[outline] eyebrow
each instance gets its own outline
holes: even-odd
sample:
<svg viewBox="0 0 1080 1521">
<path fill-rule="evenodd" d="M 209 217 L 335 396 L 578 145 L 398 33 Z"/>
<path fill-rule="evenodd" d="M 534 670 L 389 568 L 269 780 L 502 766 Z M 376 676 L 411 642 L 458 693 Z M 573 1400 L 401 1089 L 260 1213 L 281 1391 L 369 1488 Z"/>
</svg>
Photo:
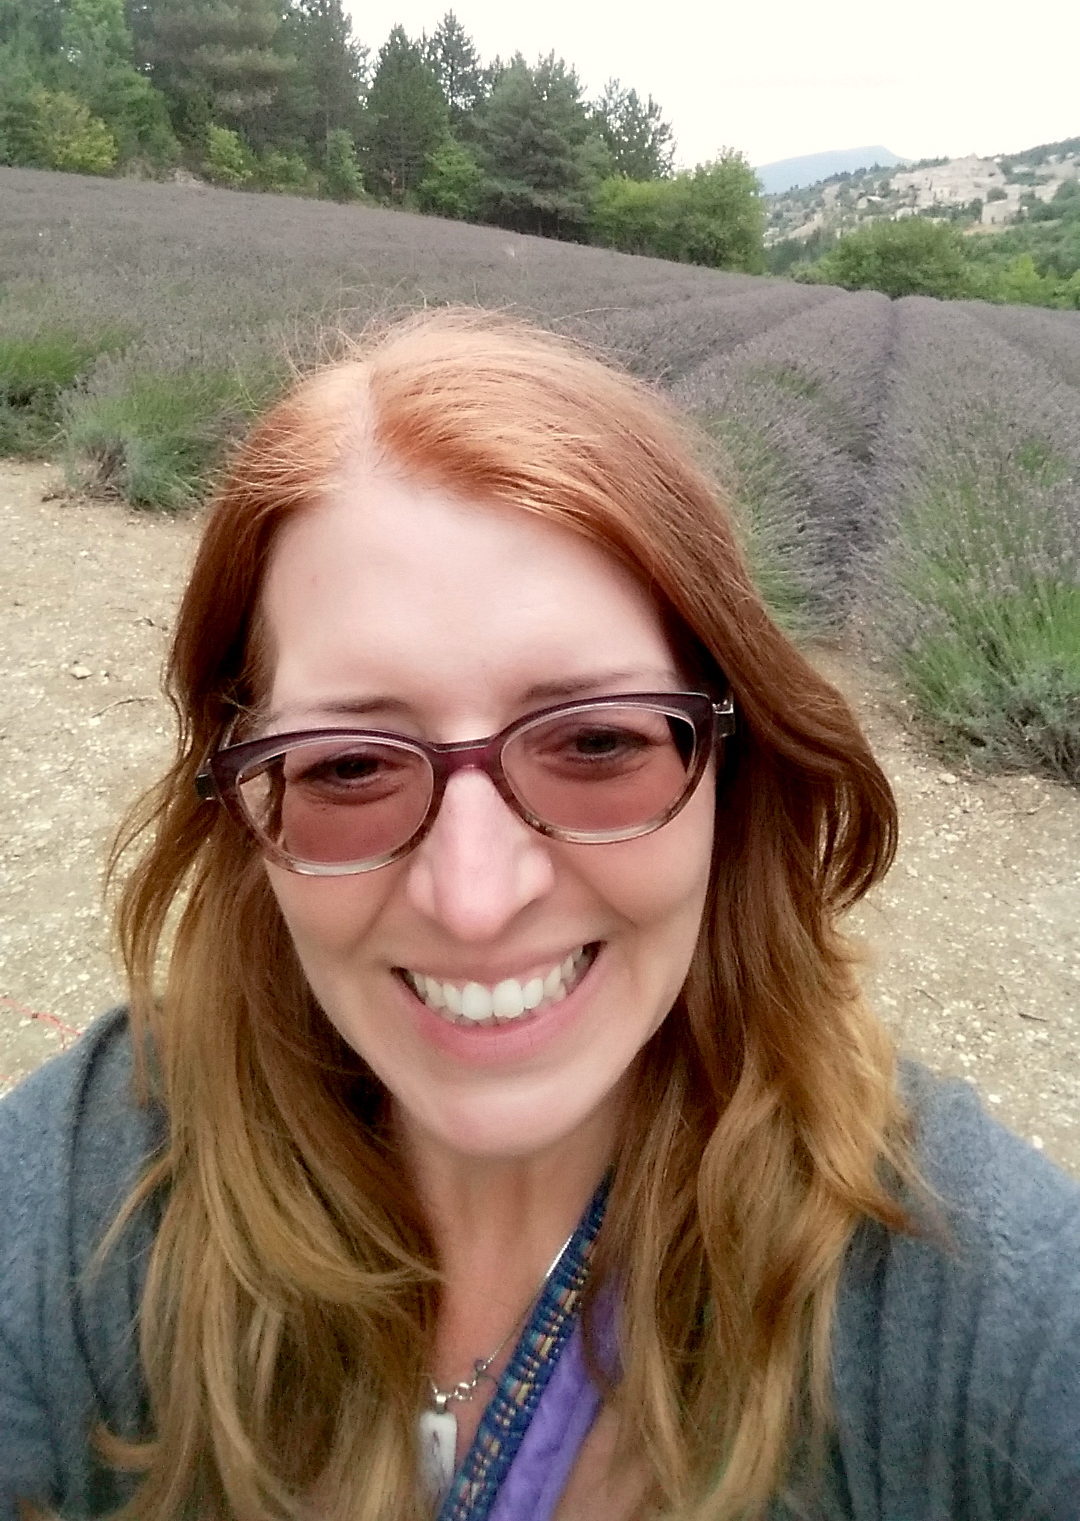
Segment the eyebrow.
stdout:
<svg viewBox="0 0 1080 1521">
<path fill-rule="evenodd" d="M 521 693 L 520 702 L 524 709 L 567 701 L 586 695 L 618 695 L 617 689 L 630 681 L 647 684 L 638 690 L 664 690 L 667 685 L 679 685 L 680 678 L 674 669 L 657 667 L 595 672 L 533 684 Z M 341 718 L 365 718 L 375 714 L 398 718 L 416 718 L 416 707 L 390 695 L 377 695 L 370 698 L 351 698 L 317 704 L 318 713 Z M 264 722 L 268 728 L 275 728 L 283 721 L 294 722 L 303 712 L 288 708 L 266 715 Z"/>
</svg>

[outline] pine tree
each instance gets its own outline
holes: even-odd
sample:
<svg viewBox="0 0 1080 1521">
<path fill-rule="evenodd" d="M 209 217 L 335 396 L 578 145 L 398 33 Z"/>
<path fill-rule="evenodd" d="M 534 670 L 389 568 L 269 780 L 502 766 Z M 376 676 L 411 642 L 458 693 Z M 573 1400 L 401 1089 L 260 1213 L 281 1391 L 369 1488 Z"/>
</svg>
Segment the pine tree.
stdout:
<svg viewBox="0 0 1080 1521">
<path fill-rule="evenodd" d="M 54 55 L 58 52 L 63 21 L 63 9 L 58 0 L 0 0 L 0 46 L 6 56 L 40 60 Z"/>
<path fill-rule="evenodd" d="M 286 14 L 279 38 L 285 51 L 296 59 L 296 68 L 279 93 L 274 109 L 274 123 L 282 137 L 301 137 L 310 152 L 321 158 L 330 133 L 344 130 L 354 137 L 359 127 L 363 94 L 365 86 L 368 50 L 354 39 L 350 21 L 340 0 L 296 0 Z"/>
<path fill-rule="evenodd" d="M 457 132 L 476 109 L 485 94 L 482 66 L 475 45 L 451 9 L 446 12 L 432 36 L 424 43 L 424 57 L 440 85 L 449 109 L 451 125 Z"/>
<path fill-rule="evenodd" d="M 448 108 L 437 79 L 424 59 L 420 45 L 411 41 L 400 26 L 395 26 L 380 51 L 366 104 L 363 137 L 366 154 L 366 171 L 373 190 L 400 200 L 413 190 L 423 177 L 431 155 L 445 138 L 448 128 Z"/>
<path fill-rule="evenodd" d="M 481 159 L 487 174 L 487 213 L 492 220 L 515 229 L 557 236 L 579 236 L 587 216 L 587 190 L 593 152 L 586 147 L 590 126 L 576 73 L 553 55 L 541 59 L 533 71 L 518 54 L 498 80 L 476 126 Z"/>
<path fill-rule="evenodd" d="M 282 19 L 273 0 L 153 0 L 135 27 L 155 83 L 167 96 L 179 134 L 193 141 L 211 120 L 244 131 L 256 114 L 270 105 L 280 83 L 294 68 L 295 60 L 276 51 L 273 43 Z"/>
<path fill-rule="evenodd" d="M 594 119 L 611 151 L 615 174 L 635 180 L 647 180 L 667 177 L 671 172 L 674 149 L 672 128 L 662 117 L 661 109 L 651 96 L 643 103 L 635 90 L 624 88 L 618 79 L 608 80 L 602 95 L 593 108 Z"/>
</svg>

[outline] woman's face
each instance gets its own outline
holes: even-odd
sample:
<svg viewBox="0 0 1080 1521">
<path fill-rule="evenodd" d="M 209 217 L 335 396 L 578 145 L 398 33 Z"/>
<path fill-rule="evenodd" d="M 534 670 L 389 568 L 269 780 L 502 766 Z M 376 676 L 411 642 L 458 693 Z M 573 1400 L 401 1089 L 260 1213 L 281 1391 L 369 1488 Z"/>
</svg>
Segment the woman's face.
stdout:
<svg viewBox="0 0 1080 1521">
<path fill-rule="evenodd" d="M 302 876 L 268 863 L 266 869 L 313 992 L 330 1020 L 393 1094 L 399 1121 L 414 1138 L 470 1158 L 534 1157 L 615 1115 L 628 1070 L 679 994 L 698 935 L 708 883 L 715 801 L 711 769 L 678 817 L 648 836 L 613 844 L 569 844 L 544 838 L 512 813 L 483 773 L 467 769 L 452 776 L 432 829 L 409 856 L 369 873 L 339 877 Z M 599 548 L 544 520 L 357 469 L 326 502 L 294 519 L 278 538 L 262 601 L 275 664 L 266 733 L 346 724 L 388 730 L 439 742 L 476 740 L 543 706 L 573 698 L 685 688 L 653 604 L 636 582 Z M 532 1012 L 506 1023 L 465 1021 L 419 997 L 405 972 L 456 991 L 473 982 L 488 990 L 507 980 L 553 988 Z"/>
</svg>

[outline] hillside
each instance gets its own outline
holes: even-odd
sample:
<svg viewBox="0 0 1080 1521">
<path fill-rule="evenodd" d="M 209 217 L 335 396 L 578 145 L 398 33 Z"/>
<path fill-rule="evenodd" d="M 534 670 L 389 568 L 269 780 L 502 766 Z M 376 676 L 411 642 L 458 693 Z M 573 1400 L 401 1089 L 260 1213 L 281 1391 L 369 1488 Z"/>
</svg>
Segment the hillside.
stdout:
<svg viewBox="0 0 1080 1521">
<path fill-rule="evenodd" d="M 1062 184 L 1080 177 L 1080 139 L 1075 138 L 1009 155 L 985 158 L 973 155 L 952 159 L 926 160 L 912 166 L 837 172 L 809 186 L 766 195 L 767 217 L 766 242 L 769 246 L 785 239 L 807 240 L 817 235 L 845 232 L 870 219 L 919 215 L 965 223 L 975 228 L 998 229 L 1023 221 L 1030 207 L 1053 200 Z"/>
<path fill-rule="evenodd" d="M 809 187 L 844 173 L 856 173 L 872 168 L 897 166 L 906 162 L 888 149 L 879 145 L 830 151 L 780 160 L 756 167 L 755 172 L 766 195 L 779 194 L 798 187 Z"/>
</svg>

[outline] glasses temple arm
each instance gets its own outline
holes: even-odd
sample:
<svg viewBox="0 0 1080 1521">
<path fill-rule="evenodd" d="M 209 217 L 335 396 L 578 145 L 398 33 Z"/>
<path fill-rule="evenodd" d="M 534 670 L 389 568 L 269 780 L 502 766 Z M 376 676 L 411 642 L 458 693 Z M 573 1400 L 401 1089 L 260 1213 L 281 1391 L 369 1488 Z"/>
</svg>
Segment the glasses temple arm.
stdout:
<svg viewBox="0 0 1080 1521">
<path fill-rule="evenodd" d="M 721 701 L 712 703 L 715 731 L 718 736 L 728 736 L 734 733 L 736 727 L 734 701 L 730 694 Z"/>
</svg>

